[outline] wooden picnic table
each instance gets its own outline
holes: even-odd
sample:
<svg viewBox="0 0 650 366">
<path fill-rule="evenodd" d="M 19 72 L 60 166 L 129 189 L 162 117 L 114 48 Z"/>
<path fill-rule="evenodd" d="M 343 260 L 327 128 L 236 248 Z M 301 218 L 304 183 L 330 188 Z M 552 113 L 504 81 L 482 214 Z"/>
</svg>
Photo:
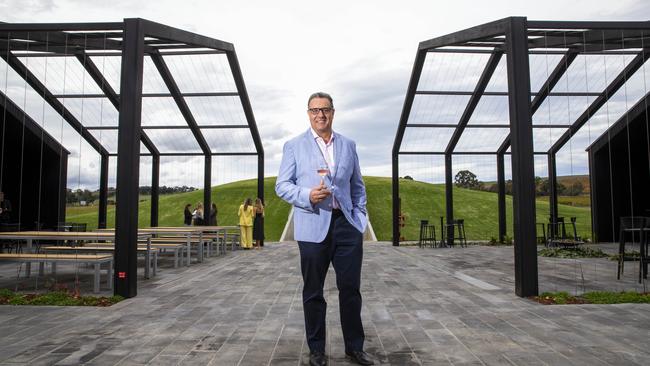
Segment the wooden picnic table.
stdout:
<svg viewBox="0 0 650 366">
<path fill-rule="evenodd" d="M 115 242 L 115 232 L 106 231 L 84 232 L 70 232 L 44 231 L 30 231 L 8 232 L 0 232 L 0 240 L 24 240 L 26 244 L 26 249 L 30 254 L 32 251 L 34 240 L 83 241 L 104 241 Z M 149 249 L 149 253 L 146 255 L 145 278 L 149 278 L 150 268 L 150 244 L 151 234 L 145 233 L 138 233 L 138 239 L 147 240 Z M 31 263 L 26 263 L 26 276 L 29 276 L 31 272 Z"/>
</svg>

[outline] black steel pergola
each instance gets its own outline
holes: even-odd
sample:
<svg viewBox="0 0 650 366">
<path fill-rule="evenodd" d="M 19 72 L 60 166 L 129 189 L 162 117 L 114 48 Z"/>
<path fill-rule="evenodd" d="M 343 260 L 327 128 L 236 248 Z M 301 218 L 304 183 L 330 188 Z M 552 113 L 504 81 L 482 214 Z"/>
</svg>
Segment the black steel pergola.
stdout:
<svg viewBox="0 0 650 366">
<path fill-rule="evenodd" d="M 117 157 L 116 208 L 115 293 L 127 297 L 136 296 L 136 278 L 140 156 L 152 156 L 151 226 L 158 226 L 159 178 L 160 158 L 168 156 L 204 156 L 204 204 L 206 216 L 210 213 L 212 165 L 212 156 L 257 156 L 257 195 L 263 200 L 264 152 L 244 81 L 233 44 L 143 19 L 136 18 L 108 23 L 0 23 L 0 57 L 101 156 L 99 227 L 106 226 L 109 157 Z M 69 93 L 50 90 L 52 82 L 26 65 L 26 60 L 57 57 L 69 59 L 64 70 L 71 72 L 76 68 L 93 82 L 92 91 Z M 83 99 L 90 103 L 102 99 L 107 100 L 110 112 L 115 118 L 107 124 L 84 120 L 79 111 L 70 109 L 74 101 Z M 157 100 L 148 110 L 160 110 L 163 104 L 175 113 L 165 121 L 148 120 L 142 105 Z M 142 90 L 147 71 L 159 84 L 154 91 Z M 111 76 L 98 65 L 98 60 L 109 60 L 113 67 Z M 222 62 L 225 73 L 210 69 L 205 63 Z M 97 137 L 102 134 L 112 137 L 105 141 Z M 184 64 L 192 65 L 190 72 L 183 69 Z M 228 87 L 217 85 L 224 80 Z M 189 142 L 177 143 L 185 137 Z"/>
<path fill-rule="evenodd" d="M 491 155 L 496 157 L 498 190 L 499 237 L 502 241 L 506 233 L 505 155 L 510 155 L 512 165 L 516 294 L 520 296 L 536 295 L 538 291 L 537 271 L 534 156 L 541 155 L 547 156 L 550 191 L 550 216 L 553 222 L 558 215 L 556 155 L 580 130 L 635 74 L 645 64 L 649 51 L 650 22 L 595 22 L 531 21 L 524 17 L 510 17 L 419 43 L 392 153 L 393 203 L 393 245 L 399 245 L 399 157 L 409 155 L 444 155 L 446 192 L 446 219 L 448 224 L 454 220 L 452 186 L 452 155 Z M 588 58 L 596 55 L 604 58 L 613 56 L 624 57 L 624 63 L 611 75 L 604 75 L 602 86 L 587 90 L 571 87 L 572 67 L 579 58 L 584 63 L 586 83 L 592 76 L 591 69 L 597 69 Z M 553 98 L 565 98 L 573 104 L 576 97 L 589 101 L 578 107 L 566 107 L 577 116 L 569 121 L 560 121 L 553 116 Z M 504 112 L 492 119 L 481 118 L 481 114 L 501 104 Z M 534 64 L 545 61 L 547 71 L 542 78 L 532 72 Z M 536 137 L 540 131 L 554 140 L 546 146 L 538 146 Z M 541 123 L 536 116 L 543 111 L 548 111 L 548 123 Z M 453 241 L 453 229 L 446 236 Z M 445 57 L 452 57 L 450 61 L 440 61 Z"/>
</svg>

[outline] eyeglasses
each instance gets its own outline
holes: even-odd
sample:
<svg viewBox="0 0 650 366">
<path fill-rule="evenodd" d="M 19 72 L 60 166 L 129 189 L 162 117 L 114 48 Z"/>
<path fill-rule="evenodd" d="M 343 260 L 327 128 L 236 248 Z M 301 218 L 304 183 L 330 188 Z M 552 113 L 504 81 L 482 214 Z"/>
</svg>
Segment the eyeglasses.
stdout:
<svg viewBox="0 0 650 366">
<path fill-rule="evenodd" d="M 329 114 L 335 109 L 330 107 L 326 107 L 324 108 L 310 108 L 308 109 L 309 113 L 310 113 L 315 116 L 319 115 L 321 111 L 325 114 Z"/>
</svg>

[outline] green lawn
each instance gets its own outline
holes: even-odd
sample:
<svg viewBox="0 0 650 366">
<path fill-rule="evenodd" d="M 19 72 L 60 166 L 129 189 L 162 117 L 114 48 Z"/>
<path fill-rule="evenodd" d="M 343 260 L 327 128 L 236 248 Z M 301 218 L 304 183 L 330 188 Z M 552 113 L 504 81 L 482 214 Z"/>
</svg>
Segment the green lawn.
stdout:
<svg viewBox="0 0 650 366">
<path fill-rule="evenodd" d="M 402 198 L 402 210 L 407 217 L 403 235 L 410 240 L 417 239 L 419 232 L 419 220 L 426 219 L 438 226 L 440 218 L 445 213 L 445 198 L 444 185 L 405 180 L 400 180 L 400 194 Z M 470 239 L 488 240 L 498 236 L 497 193 L 454 188 L 454 210 L 456 218 L 465 218 L 466 233 Z M 368 209 L 373 227 L 379 240 L 390 240 L 392 236 L 392 218 L 391 177 L 364 177 L 368 193 Z M 246 197 L 256 198 L 256 180 L 246 180 L 213 187 L 212 198 L 219 208 L 218 218 L 219 224 L 228 225 L 238 224 L 237 209 Z M 265 230 L 267 240 L 275 241 L 279 239 L 287 219 L 290 206 L 277 197 L 274 192 L 275 177 L 267 177 L 265 181 L 266 209 Z M 183 224 L 183 209 L 185 204 L 189 203 L 193 205 L 202 200 L 203 190 L 185 193 L 161 195 L 159 221 L 160 226 L 178 226 Z M 577 217 L 579 235 L 583 237 L 591 237 L 591 224 L 589 207 L 575 207 L 559 205 L 559 215 L 567 218 L 573 216 Z M 97 207 L 67 207 L 67 222 L 88 222 L 89 229 L 97 227 Z M 139 226 L 145 227 L 150 225 L 150 202 L 148 197 L 141 197 L 139 209 Z M 537 218 L 539 222 L 548 222 L 548 202 L 537 200 Z M 507 196 L 508 235 L 512 236 L 512 198 Z M 108 206 L 108 227 L 114 227 L 114 206 Z"/>
<path fill-rule="evenodd" d="M 257 186 L 257 180 L 246 180 L 218 186 L 212 188 L 212 201 L 216 203 L 218 208 L 218 225 L 236 225 L 238 221 L 237 213 L 239 205 L 248 197 L 254 200 L 256 196 Z M 159 202 L 159 226 L 183 226 L 183 207 L 189 203 L 194 207 L 199 202 L 203 200 L 203 189 L 193 192 L 161 195 Z M 275 177 L 265 179 L 266 204 L 265 223 L 265 232 L 267 240 L 279 240 L 281 234 L 287 219 L 289 211 L 289 205 L 279 199 L 274 192 Z M 89 230 L 97 227 L 97 206 L 92 207 L 67 207 L 66 214 L 66 221 L 73 222 L 87 222 Z M 149 198 L 141 197 L 139 207 L 139 227 L 145 227 L 150 226 L 150 203 Z M 108 227 L 114 227 L 115 206 L 108 206 Z"/>
<path fill-rule="evenodd" d="M 439 227 L 440 217 L 445 215 L 445 189 L 443 184 L 433 184 L 401 179 L 400 184 L 400 195 L 402 199 L 402 211 L 406 217 L 406 225 L 401 234 L 408 240 L 417 240 L 419 233 L 420 220 L 424 219 L 436 225 L 437 233 L 440 239 Z M 454 187 L 454 217 L 464 219 L 468 239 L 487 240 L 498 235 L 497 193 L 468 190 Z M 390 240 L 392 236 L 391 209 L 391 178 L 385 177 L 364 177 L 368 192 L 368 206 L 372 224 L 376 235 L 379 240 Z M 568 223 L 569 217 L 576 216 L 578 233 L 584 238 L 591 237 L 591 224 L 590 211 L 588 207 L 573 207 L 559 204 L 559 215 L 565 217 Z M 537 222 L 548 222 L 549 203 L 542 200 L 536 200 Z M 508 228 L 507 235 L 512 236 L 512 197 L 507 195 L 506 200 Z"/>
</svg>

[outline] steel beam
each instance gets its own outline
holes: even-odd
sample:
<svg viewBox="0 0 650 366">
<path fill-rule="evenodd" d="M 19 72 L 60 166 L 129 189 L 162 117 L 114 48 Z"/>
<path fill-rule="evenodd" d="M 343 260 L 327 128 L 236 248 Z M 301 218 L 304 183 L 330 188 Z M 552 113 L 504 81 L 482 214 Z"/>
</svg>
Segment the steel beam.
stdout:
<svg viewBox="0 0 650 366">
<path fill-rule="evenodd" d="M 446 207 L 446 218 L 447 228 L 446 230 L 447 246 L 453 246 L 454 238 L 454 226 L 450 224 L 452 224 L 454 220 L 453 203 L 453 189 L 452 166 L 453 161 L 451 154 L 445 153 L 445 191 L 446 197 L 445 201 Z"/>
<path fill-rule="evenodd" d="M 505 177 L 505 173 L 504 154 L 497 154 L 497 176 L 498 198 L 498 216 L 499 238 L 499 242 L 503 243 L 507 234 L 506 200 Z"/>
<path fill-rule="evenodd" d="M 419 46 L 419 49 L 424 51 L 438 47 L 459 45 L 476 39 L 493 36 L 503 35 L 508 28 L 509 18 L 505 18 L 499 20 L 477 26 L 453 33 L 444 36 L 421 42 Z"/>
<path fill-rule="evenodd" d="M 531 114 L 533 116 L 549 95 L 551 97 L 551 92 L 576 58 L 578 53 L 570 51 L 565 53 L 562 58 L 555 67 L 536 95 L 531 103 Z M 502 153 L 506 151 L 510 145 L 510 133 L 504 141 L 498 150 L 498 152 Z"/>
<path fill-rule="evenodd" d="M 180 111 L 196 139 L 205 156 L 210 155 L 211 150 L 207 142 L 201 132 L 188 105 L 182 96 L 179 88 L 162 56 L 159 54 L 152 54 L 150 56 L 154 64 L 158 70 L 162 78 L 173 97 Z"/>
<path fill-rule="evenodd" d="M 530 80 L 526 18 L 520 17 L 510 18 L 510 25 L 506 35 L 507 66 L 509 98 L 509 112 L 511 123 L 513 193 L 513 215 L 515 251 L 515 290 L 517 295 L 521 297 L 533 296 L 538 294 L 538 280 L 536 240 L 535 193 L 532 122 L 530 92 Z"/>
<path fill-rule="evenodd" d="M 204 214 L 203 225 L 209 225 L 209 216 L 211 208 L 211 193 L 212 163 L 212 159 L 211 155 L 206 155 L 204 158 L 204 200 L 203 198 L 204 206 Z"/>
<path fill-rule="evenodd" d="M 557 182 L 557 174 L 556 155 L 549 153 L 547 157 L 548 165 L 548 182 L 550 191 L 549 194 L 549 214 L 551 222 L 553 223 L 557 222 L 558 212 Z"/>
<path fill-rule="evenodd" d="M 535 30 L 547 29 L 552 30 L 578 30 L 591 29 L 614 30 L 629 29 L 631 30 L 636 29 L 650 29 L 650 21 L 538 21 L 532 20 L 528 22 L 529 26 L 528 29 Z"/>
<path fill-rule="evenodd" d="M 145 32 L 147 36 L 154 37 L 160 39 L 169 40 L 175 43 L 180 42 L 195 46 L 215 49 L 225 51 L 234 51 L 234 46 L 230 43 L 207 37 L 190 32 L 168 26 L 147 20 L 139 19 L 145 25 Z M 130 19 L 125 19 L 126 21 Z"/>
<path fill-rule="evenodd" d="M 98 228 L 107 228 L 108 187 L 109 165 L 109 155 L 101 155 L 100 166 L 99 198 L 98 213 Z"/>
<path fill-rule="evenodd" d="M 587 121 L 608 101 L 610 97 L 616 93 L 625 83 L 644 63 L 650 54 L 650 50 L 644 50 L 636 56 L 606 88 L 576 120 L 572 125 L 551 147 L 547 153 L 552 154 L 556 154 Z"/>
<path fill-rule="evenodd" d="M 108 81 L 104 77 L 102 73 L 89 56 L 87 53 L 77 53 L 75 56 L 102 91 L 106 97 L 116 109 L 118 112 L 120 108 L 119 96 L 113 89 Z M 141 140 L 150 153 L 154 155 L 158 154 L 159 151 L 144 131 L 141 131 Z"/>
<path fill-rule="evenodd" d="M 260 199 L 264 200 L 264 176 L 263 171 L 264 151 L 261 139 L 257 126 L 250 101 L 237 56 L 233 45 L 232 49 L 227 51 L 226 54 L 236 87 L 253 140 L 258 156 L 258 177 L 257 194 Z"/>
<path fill-rule="evenodd" d="M 159 187 L 160 167 L 160 156 L 157 154 L 152 156 L 152 174 L 151 197 L 150 222 L 151 227 L 157 227 L 159 224 L 159 199 L 160 191 Z"/>
<path fill-rule="evenodd" d="M 85 141 L 101 155 L 109 154 L 108 152 L 82 124 L 67 109 L 60 101 L 56 99 L 43 83 L 30 71 L 27 68 L 18 58 L 10 54 L 2 54 L 1 56 L 30 86 L 56 111 L 61 115 L 64 120 L 69 124 L 83 137 Z"/>
<path fill-rule="evenodd" d="M 115 283 L 115 294 L 128 298 L 137 296 L 137 249 L 138 227 L 139 179 L 140 142 L 143 74 L 144 56 L 144 28 L 139 19 L 126 19 L 124 27 L 124 36 L 121 71 L 121 86 L 119 122 L 117 174 L 116 193 L 117 200 L 116 204 Z"/>
<path fill-rule="evenodd" d="M 427 52 L 420 49 L 418 49 L 414 63 L 402 111 L 399 122 L 397 131 L 392 150 L 392 213 L 393 237 L 392 235 L 393 246 L 399 246 L 399 217 L 400 213 L 399 200 L 399 157 L 401 144 L 412 106 L 426 56 Z"/>
</svg>

